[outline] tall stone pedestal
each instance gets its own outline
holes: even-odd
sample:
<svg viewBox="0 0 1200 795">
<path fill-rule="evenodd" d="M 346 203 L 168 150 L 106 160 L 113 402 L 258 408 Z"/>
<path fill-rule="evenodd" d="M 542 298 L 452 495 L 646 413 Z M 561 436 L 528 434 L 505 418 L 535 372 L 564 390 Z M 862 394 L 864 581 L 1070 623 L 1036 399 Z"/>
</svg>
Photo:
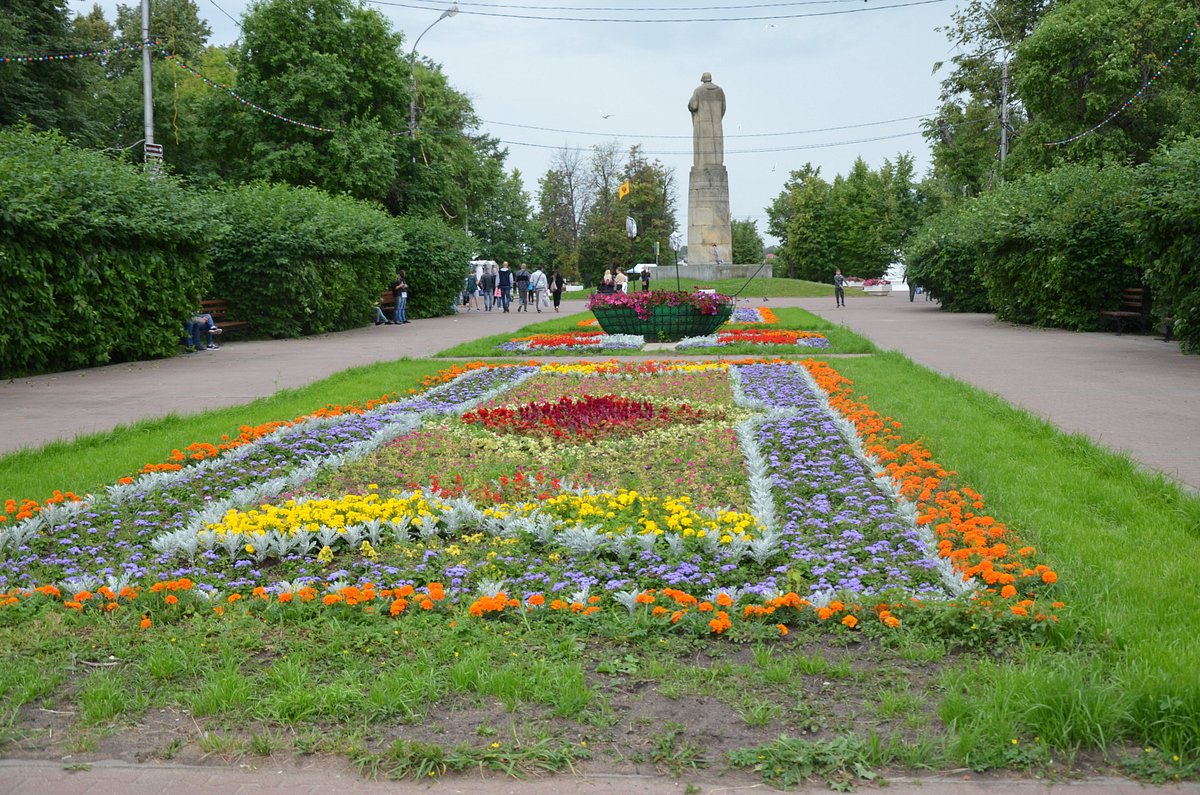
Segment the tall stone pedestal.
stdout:
<svg viewBox="0 0 1200 795">
<path fill-rule="evenodd" d="M 728 172 L 723 165 L 692 166 L 689 176 L 688 221 L 688 262 L 692 264 L 716 264 L 718 260 L 723 264 L 732 263 L 732 239 L 728 181 Z"/>
</svg>

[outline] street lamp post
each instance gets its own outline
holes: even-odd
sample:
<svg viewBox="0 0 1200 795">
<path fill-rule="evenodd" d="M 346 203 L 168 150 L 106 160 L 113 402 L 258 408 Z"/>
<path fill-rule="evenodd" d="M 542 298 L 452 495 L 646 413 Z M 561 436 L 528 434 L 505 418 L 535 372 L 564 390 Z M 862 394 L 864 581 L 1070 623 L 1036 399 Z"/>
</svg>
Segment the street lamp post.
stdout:
<svg viewBox="0 0 1200 795">
<path fill-rule="evenodd" d="M 414 42 L 410 54 L 410 70 L 411 92 L 408 127 L 410 137 L 415 138 L 416 134 L 416 101 L 417 91 L 415 67 L 415 61 L 417 46 L 422 37 L 439 22 L 458 13 L 458 7 L 456 3 L 443 11 L 437 19 L 424 29 Z M 412 159 L 415 164 L 415 151 Z"/>
</svg>

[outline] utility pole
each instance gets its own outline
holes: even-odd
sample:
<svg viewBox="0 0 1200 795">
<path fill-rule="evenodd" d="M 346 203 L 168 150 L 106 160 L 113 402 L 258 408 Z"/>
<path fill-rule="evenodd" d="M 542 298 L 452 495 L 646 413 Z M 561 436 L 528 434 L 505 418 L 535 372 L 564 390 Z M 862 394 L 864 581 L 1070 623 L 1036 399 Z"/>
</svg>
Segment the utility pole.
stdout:
<svg viewBox="0 0 1200 795">
<path fill-rule="evenodd" d="M 1008 59 L 1006 48 L 1004 61 L 1002 63 L 1002 81 L 1001 114 L 1000 145 L 999 158 L 1000 162 L 999 171 L 999 183 L 1002 188 L 1004 184 L 1005 162 L 1008 144 L 1009 110 L 1008 102 L 1009 84 Z"/>
<path fill-rule="evenodd" d="M 150 27 L 151 12 L 150 5 L 151 0 L 141 0 L 142 24 L 141 36 L 142 40 L 144 135 L 144 163 L 152 176 L 158 174 L 162 163 L 162 146 L 154 143 L 154 125 L 151 40 Z"/>
</svg>

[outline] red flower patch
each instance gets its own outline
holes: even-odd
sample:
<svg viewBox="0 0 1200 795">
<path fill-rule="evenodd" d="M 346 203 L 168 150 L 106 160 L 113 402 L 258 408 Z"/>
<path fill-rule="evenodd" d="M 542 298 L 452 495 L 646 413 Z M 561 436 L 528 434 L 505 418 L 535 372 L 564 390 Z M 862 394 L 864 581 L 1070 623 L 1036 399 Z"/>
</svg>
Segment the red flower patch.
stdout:
<svg viewBox="0 0 1200 795">
<path fill-rule="evenodd" d="M 516 407 L 481 408 L 465 413 L 461 418 L 468 424 L 479 424 L 493 432 L 561 438 L 587 441 L 613 436 L 627 435 L 675 424 L 695 424 L 711 419 L 720 419 L 723 414 L 693 408 L 689 405 L 663 406 L 646 401 L 637 401 L 609 394 L 602 396 L 587 395 L 578 398 L 567 396 L 555 402 L 535 402 Z"/>
</svg>

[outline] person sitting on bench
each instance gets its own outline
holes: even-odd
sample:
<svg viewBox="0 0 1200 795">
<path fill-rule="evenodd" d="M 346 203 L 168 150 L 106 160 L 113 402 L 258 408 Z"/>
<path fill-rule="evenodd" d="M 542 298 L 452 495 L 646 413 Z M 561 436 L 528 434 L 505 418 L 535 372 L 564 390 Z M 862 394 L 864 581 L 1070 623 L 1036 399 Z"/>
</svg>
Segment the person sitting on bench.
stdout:
<svg viewBox="0 0 1200 795">
<path fill-rule="evenodd" d="M 185 333 L 184 344 L 188 353 L 201 350 L 220 350 L 219 346 L 215 344 L 214 337 L 223 331 L 216 326 L 211 314 L 197 314 L 188 319 L 185 323 Z"/>
</svg>

